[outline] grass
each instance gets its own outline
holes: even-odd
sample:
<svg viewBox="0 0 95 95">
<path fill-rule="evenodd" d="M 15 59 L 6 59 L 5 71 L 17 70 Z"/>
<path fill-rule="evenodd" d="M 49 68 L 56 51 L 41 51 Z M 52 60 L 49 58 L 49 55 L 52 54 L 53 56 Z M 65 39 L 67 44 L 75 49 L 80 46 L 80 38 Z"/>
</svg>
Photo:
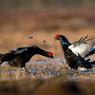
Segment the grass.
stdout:
<svg viewBox="0 0 95 95">
<path fill-rule="evenodd" d="M 43 80 L 48 79 L 55 77 L 63 76 L 64 77 L 68 77 L 69 80 L 81 80 L 79 79 L 84 80 L 95 80 L 95 74 L 94 70 L 95 72 L 94 68 L 93 70 L 91 70 L 84 72 L 78 71 L 81 73 L 77 73 L 76 77 L 74 74 L 75 74 L 75 71 L 68 68 L 69 67 L 65 64 L 60 63 L 56 63 L 50 62 L 48 60 L 48 63 L 42 64 L 38 64 L 35 62 L 36 63 L 29 62 L 32 64 L 27 64 L 26 67 L 29 72 L 31 72 L 31 74 L 26 72 L 23 68 L 19 68 L 7 66 L 8 65 L 1 67 L 0 68 L 0 81 L 12 80 L 16 80 L 31 79 L 45 79 Z"/>
<path fill-rule="evenodd" d="M 55 63 L 51 64 L 53 63 L 41 64 L 32 63 L 32 64 L 26 66 L 26 68 L 27 68 L 30 73 L 31 71 L 31 74 L 26 73 L 24 69 L 22 68 L 23 69 L 19 68 L 15 68 L 8 66 L 6 66 L 0 67 L 0 80 L 12 80 L 17 79 L 18 80 L 31 78 L 34 79 L 45 79 L 54 77 L 64 75 L 65 74 L 64 71 L 64 65 L 60 64 L 53 64 Z"/>
</svg>

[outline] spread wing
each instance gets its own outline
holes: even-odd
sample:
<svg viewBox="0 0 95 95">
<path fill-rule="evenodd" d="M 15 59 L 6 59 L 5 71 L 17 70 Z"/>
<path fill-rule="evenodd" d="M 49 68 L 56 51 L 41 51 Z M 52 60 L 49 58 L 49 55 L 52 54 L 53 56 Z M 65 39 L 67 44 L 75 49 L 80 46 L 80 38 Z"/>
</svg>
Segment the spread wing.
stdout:
<svg viewBox="0 0 95 95">
<path fill-rule="evenodd" d="M 88 37 L 89 36 L 85 36 L 83 39 L 83 37 L 81 38 L 77 41 L 73 43 L 71 43 L 73 44 L 69 46 L 69 50 L 70 48 L 77 56 L 79 53 L 82 57 L 86 57 L 86 56 L 91 50 L 94 46 L 95 44 L 95 42 L 89 42 L 93 39 L 91 38 L 87 39 Z"/>
</svg>

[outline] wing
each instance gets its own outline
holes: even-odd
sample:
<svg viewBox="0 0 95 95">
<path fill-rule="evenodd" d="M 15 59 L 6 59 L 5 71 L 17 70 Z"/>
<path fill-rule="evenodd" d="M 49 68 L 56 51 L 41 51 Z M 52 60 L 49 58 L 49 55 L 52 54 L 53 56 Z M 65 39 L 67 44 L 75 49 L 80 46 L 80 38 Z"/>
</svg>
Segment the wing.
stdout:
<svg viewBox="0 0 95 95">
<path fill-rule="evenodd" d="M 23 47 L 15 49 L 14 49 L 10 51 L 10 53 L 19 54 L 25 51 L 27 51 L 27 47 Z"/>
<path fill-rule="evenodd" d="M 87 45 L 89 44 L 80 43 L 79 44 L 75 46 L 75 44 L 71 44 L 73 45 L 69 46 L 69 49 L 73 50 L 71 51 L 74 52 L 77 56 L 79 53 L 82 57 L 86 57 L 85 56 L 90 50 L 91 46 Z"/>
<path fill-rule="evenodd" d="M 69 46 L 69 50 L 70 48 L 77 56 L 79 54 L 83 57 L 85 57 L 91 50 L 95 43 L 95 42 L 89 42 L 92 38 L 87 39 L 88 37 L 87 35 L 86 37 L 82 38 L 84 37 L 81 38 L 77 41 L 71 44 L 73 45 Z"/>
<path fill-rule="evenodd" d="M 88 35 L 84 37 L 82 37 L 76 42 L 81 42 L 82 41 L 83 42 L 87 42 L 93 40 L 93 38 L 88 38 Z"/>
</svg>

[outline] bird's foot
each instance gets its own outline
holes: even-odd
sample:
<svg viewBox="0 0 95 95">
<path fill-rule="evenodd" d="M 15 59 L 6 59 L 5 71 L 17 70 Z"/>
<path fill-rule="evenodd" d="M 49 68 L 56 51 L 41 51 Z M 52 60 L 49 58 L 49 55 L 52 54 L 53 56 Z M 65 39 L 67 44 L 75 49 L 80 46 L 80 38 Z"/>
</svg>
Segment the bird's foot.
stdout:
<svg viewBox="0 0 95 95">
<path fill-rule="evenodd" d="M 80 71 L 77 69 L 76 71 L 75 69 L 74 76 L 76 76 L 80 75 Z"/>
<path fill-rule="evenodd" d="M 28 76 L 28 78 L 31 78 L 31 72 L 26 69 L 28 68 L 24 67 L 24 69 Z"/>
</svg>

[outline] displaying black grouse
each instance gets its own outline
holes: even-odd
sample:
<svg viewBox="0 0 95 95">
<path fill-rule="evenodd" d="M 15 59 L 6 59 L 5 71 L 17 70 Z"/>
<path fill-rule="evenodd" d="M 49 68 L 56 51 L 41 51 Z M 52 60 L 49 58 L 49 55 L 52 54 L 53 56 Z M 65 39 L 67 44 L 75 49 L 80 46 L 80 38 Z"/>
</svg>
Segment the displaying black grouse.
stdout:
<svg viewBox="0 0 95 95">
<path fill-rule="evenodd" d="M 89 62 L 89 60 L 86 60 L 79 55 L 80 54 L 76 55 L 76 54 L 72 52 L 72 50 L 68 48 L 71 44 L 67 39 L 65 36 L 61 35 L 57 35 L 56 34 L 55 39 L 60 41 L 62 48 L 64 52 L 64 55 L 68 65 L 69 65 L 70 68 L 77 70 L 79 66 L 80 67 L 84 67 L 88 69 L 92 68 L 92 66 L 93 68 L 92 63 L 95 63 L 95 62 Z"/>
<path fill-rule="evenodd" d="M 10 66 L 21 67 L 25 67 L 25 65 L 31 58 L 33 56 L 37 54 L 38 54 L 51 58 L 53 58 L 53 53 L 51 52 L 46 51 L 42 49 L 37 46 L 30 46 L 28 47 L 24 47 L 18 48 L 14 50 L 12 50 L 8 53 L 2 54 L 0 55 L 0 59 L 1 65 L 2 63 L 7 61 Z"/>
</svg>

